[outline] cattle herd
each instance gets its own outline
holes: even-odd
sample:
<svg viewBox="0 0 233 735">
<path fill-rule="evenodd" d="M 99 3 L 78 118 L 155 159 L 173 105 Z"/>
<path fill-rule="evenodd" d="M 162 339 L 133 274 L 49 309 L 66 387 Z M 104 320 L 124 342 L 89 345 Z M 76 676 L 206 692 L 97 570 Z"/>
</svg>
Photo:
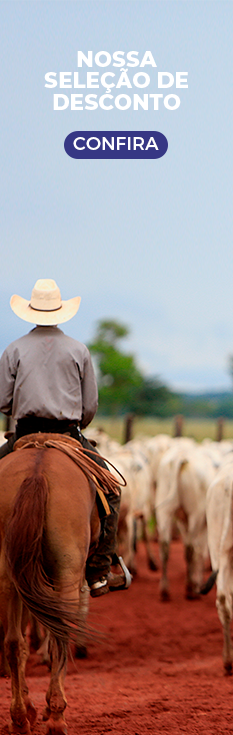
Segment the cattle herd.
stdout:
<svg viewBox="0 0 233 735">
<path fill-rule="evenodd" d="M 201 592 L 206 593 L 215 580 L 217 589 L 216 604 L 219 617 L 223 627 L 224 644 L 223 657 L 225 672 L 231 674 L 232 666 L 230 627 L 232 616 L 233 588 L 233 440 L 216 442 L 206 439 L 200 445 L 190 438 L 173 438 L 164 434 L 132 440 L 122 446 L 105 434 L 103 430 L 90 427 L 83 433 L 94 445 L 107 462 L 111 472 L 119 478 L 118 471 L 126 479 L 126 485 L 121 487 L 121 502 L 118 531 L 118 550 L 133 575 L 136 571 L 137 556 L 136 552 L 139 533 L 145 543 L 149 568 L 156 570 L 159 564 L 161 568 L 160 589 L 161 600 L 169 600 L 169 581 L 167 572 L 170 544 L 174 534 L 179 530 L 184 546 L 186 565 L 186 583 L 185 594 L 190 599 L 197 597 Z M 204 586 L 203 579 L 204 567 L 209 558 L 213 573 L 208 584 Z M 160 561 L 155 558 L 152 543 L 153 533 L 157 533 Z M 0 431 L 0 443 L 4 442 L 4 434 Z"/>
<path fill-rule="evenodd" d="M 159 547 L 161 569 L 160 590 L 161 600 L 169 600 L 169 583 L 167 572 L 170 545 L 175 529 L 179 530 L 184 546 L 186 565 L 186 596 L 190 599 L 197 597 L 201 592 L 206 593 L 215 580 L 217 589 L 216 604 L 219 617 L 223 627 L 224 642 L 223 657 L 225 672 L 231 674 L 232 662 L 230 631 L 230 624 L 232 617 L 233 583 L 233 441 L 214 442 L 206 438 L 200 445 L 190 438 L 174 438 L 161 434 L 150 438 L 144 437 L 130 441 L 123 446 L 114 441 L 101 430 L 89 427 L 85 432 L 87 438 L 95 443 L 98 450 L 107 461 L 112 472 L 119 470 L 126 480 L 126 486 L 121 488 L 121 505 L 118 532 L 119 551 L 133 574 L 136 570 L 136 541 L 140 522 L 142 537 L 146 545 L 149 568 L 157 568 L 158 561 L 154 558 L 151 546 L 151 519 L 154 518 Z M 203 585 L 203 571 L 209 557 L 213 572 L 208 585 Z"/>
</svg>

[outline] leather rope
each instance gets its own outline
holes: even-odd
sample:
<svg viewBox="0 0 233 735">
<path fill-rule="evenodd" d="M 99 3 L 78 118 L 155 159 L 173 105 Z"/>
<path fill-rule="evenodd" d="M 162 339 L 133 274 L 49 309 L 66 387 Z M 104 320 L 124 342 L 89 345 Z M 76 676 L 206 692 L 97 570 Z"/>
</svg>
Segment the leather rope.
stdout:
<svg viewBox="0 0 233 735">
<path fill-rule="evenodd" d="M 77 443 L 77 446 L 72 446 L 67 441 L 60 438 L 59 440 L 47 439 L 42 443 L 36 440 L 27 442 L 19 447 L 14 446 L 16 450 L 19 450 L 29 448 L 54 448 L 64 452 L 66 454 L 77 464 L 87 477 L 93 481 L 93 474 L 101 484 L 104 490 L 108 494 L 110 490 L 117 495 L 119 495 L 119 486 L 123 487 L 126 486 L 126 480 L 113 464 L 103 457 L 100 457 L 109 464 L 117 473 L 123 481 L 122 484 L 114 477 L 108 469 L 100 466 L 97 463 L 84 453 L 83 447 Z M 88 452 L 96 456 L 96 452 L 92 451 L 88 449 Z"/>
</svg>

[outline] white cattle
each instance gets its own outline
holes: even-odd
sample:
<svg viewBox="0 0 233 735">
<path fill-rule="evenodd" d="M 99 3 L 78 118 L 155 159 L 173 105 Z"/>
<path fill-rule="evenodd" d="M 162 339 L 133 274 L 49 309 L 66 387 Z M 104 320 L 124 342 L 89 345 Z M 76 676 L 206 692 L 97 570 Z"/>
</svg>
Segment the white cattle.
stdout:
<svg viewBox="0 0 233 735">
<path fill-rule="evenodd" d="M 190 600 L 199 594 L 202 581 L 204 559 L 207 555 L 206 502 L 206 495 L 208 487 L 216 473 L 216 464 L 203 447 L 189 443 L 175 441 L 173 446 L 164 455 L 160 463 L 156 496 L 156 513 L 162 570 L 162 576 L 160 584 L 161 599 L 169 599 L 169 588 L 167 574 L 167 567 L 174 517 L 177 524 L 184 544 L 187 569 L 186 595 Z"/>
<path fill-rule="evenodd" d="M 227 455 L 223 461 L 222 465 L 211 484 L 208 490 L 206 507 L 208 534 L 208 542 L 212 568 L 214 573 L 213 581 L 217 574 L 216 583 L 217 587 L 216 604 L 219 618 L 223 627 L 224 642 L 223 651 L 223 659 L 225 672 L 229 675 L 232 671 L 232 660 L 231 641 L 230 624 L 233 612 L 233 453 Z"/>
<path fill-rule="evenodd" d="M 155 520 L 155 496 L 157 483 L 158 469 L 162 456 L 172 443 L 172 438 L 167 435 L 160 434 L 153 437 L 141 437 L 128 442 L 122 449 L 124 453 L 131 453 L 133 460 L 132 466 L 133 484 L 133 513 L 136 523 L 140 522 L 142 536 L 146 549 L 148 565 L 150 569 L 156 570 L 158 566 L 151 543 L 151 532 L 149 529 L 149 522 Z M 135 548 L 132 552 L 135 565 Z"/>
<path fill-rule="evenodd" d="M 152 437 L 143 437 L 133 440 L 125 445 L 125 448 L 133 452 L 137 451 L 144 456 L 149 464 L 151 477 L 151 512 L 150 510 L 151 517 L 154 513 L 155 495 L 157 483 L 158 470 L 162 457 L 167 450 L 172 446 L 173 440 L 169 435 L 159 434 Z"/>
<path fill-rule="evenodd" d="M 133 498 L 134 496 L 134 473 L 132 469 L 132 456 L 120 450 L 108 456 L 109 463 L 108 465 L 109 469 L 119 481 L 119 484 L 122 485 L 121 477 L 119 477 L 118 470 L 126 482 L 126 486 L 121 486 L 121 499 L 118 526 L 118 552 L 123 558 L 127 566 L 132 573 L 136 571 L 134 560 L 135 553 L 134 548 L 135 531 L 134 520 Z"/>
<path fill-rule="evenodd" d="M 223 440 L 219 442 L 210 440 L 211 439 L 204 439 L 201 445 L 207 451 L 214 452 L 218 453 L 221 457 L 222 458 L 229 453 L 233 451 L 233 442 L 229 440 Z"/>
<path fill-rule="evenodd" d="M 89 427 L 83 431 L 83 435 L 88 439 L 88 441 L 93 442 L 97 449 L 99 453 L 104 456 L 108 456 L 108 454 L 117 451 L 121 446 L 117 441 L 108 436 L 108 434 L 104 432 L 105 431 L 100 428 L 93 427 Z"/>
<path fill-rule="evenodd" d="M 136 572 L 135 555 L 135 521 L 140 519 L 142 524 L 143 537 L 146 547 L 149 568 L 156 569 L 157 565 L 153 554 L 147 532 L 147 526 L 151 513 L 151 474 L 148 460 L 145 454 L 132 448 L 128 450 L 126 446 L 111 455 L 108 455 L 108 459 L 120 472 L 126 480 L 126 486 L 121 488 L 121 502 L 118 527 L 118 537 L 119 551 L 132 572 Z M 110 471 L 117 475 L 111 465 L 109 464 Z"/>
</svg>

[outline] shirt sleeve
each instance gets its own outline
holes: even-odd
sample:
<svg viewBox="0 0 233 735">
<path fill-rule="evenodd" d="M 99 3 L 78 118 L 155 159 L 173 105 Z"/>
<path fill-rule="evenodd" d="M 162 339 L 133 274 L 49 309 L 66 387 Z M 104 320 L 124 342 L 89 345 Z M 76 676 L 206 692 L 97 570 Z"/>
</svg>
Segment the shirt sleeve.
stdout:
<svg viewBox="0 0 233 735">
<path fill-rule="evenodd" d="M 87 347 L 85 351 L 84 362 L 83 374 L 82 381 L 82 413 L 81 428 L 85 428 L 89 424 L 93 418 L 97 410 L 98 406 L 98 393 L 97 382 L 95 376 L 94 369 L 92 363 L 90 353 Z"/>
<path fill-rule="evenodd" d="M 11 415 L 14 389 L 15 381 L 15 372 L 12 368 L 8 351 L 6 348 L 0 360 L 0 411 L 7 415 Z"/>
</svg>

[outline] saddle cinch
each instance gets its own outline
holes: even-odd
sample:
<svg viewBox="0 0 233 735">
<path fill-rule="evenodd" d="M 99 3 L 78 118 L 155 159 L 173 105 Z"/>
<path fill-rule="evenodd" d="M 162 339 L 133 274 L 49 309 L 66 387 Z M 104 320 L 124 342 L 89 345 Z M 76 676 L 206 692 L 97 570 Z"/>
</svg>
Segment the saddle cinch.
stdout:
<svg viewBox="0 0 233 735">
<path fill-rule="evenodd" d="M 18 439 L 14 445 L 14 451 L 21 450 L 28 448 L 54 448 L 64 452 L 75 462 L 84 473 L 89 481 L 95 484 L 96 492 L 96 502 L 100 518 L 101 519 L 105 516 L 111 513 L 105 493 L 108 494 L 110 490 L 119 496 L 119 490 L 118 488 L 121 483 L 112 475 L 108 469 L 99 465 L 85 453 L 81 444 L 75 439 L 65 434 L 47 433 L 37 433 L 26 435 Z M 126 486 L 126 481 L 116 468 L 114 467 L 123 481 L 122 486 Z M 96 451 L 92 454 L 96 457 Z M 91 454 L 91 449 L 87 451 Z"/>
</svg>

